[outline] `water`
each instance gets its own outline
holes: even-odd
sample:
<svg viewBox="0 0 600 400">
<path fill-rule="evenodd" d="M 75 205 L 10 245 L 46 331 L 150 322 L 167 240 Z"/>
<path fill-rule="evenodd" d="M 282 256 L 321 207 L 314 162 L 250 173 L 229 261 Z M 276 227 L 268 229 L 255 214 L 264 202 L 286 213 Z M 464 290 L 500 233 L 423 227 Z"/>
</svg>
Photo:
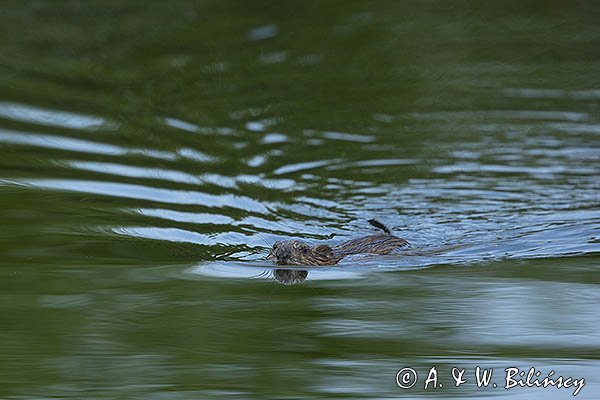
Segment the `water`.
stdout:
<svg viewBox="0 0 600 400">
<path fill-rule="evenodd" d="M 361 2 L 296 4 L 227 2 L 165 3 L 40 1 L 31 3 L 7 2 L 0 12 L 0 285 L 0 397 L 9 399 L 106 398 L 454 398 L 571 399 L 575 388 L 505 388 L 505 368 L 535 369 L 541 374 L 586 379 L 576 398 L 593 399 L 600 397 L 600 206 L 600 35 L 597 2 Z M 351 257 L 332 267 L 292 270 L 302 278 L 298 285 L 281 285 L 265 255 L 273 241 L 290 238 L 336 242 L 372 232 L 369 218 L 379 218 L 413 245 L 405 254 L 381 257 Z M 404 390 L 395 385 L 396 372 L 411 367 L 420 375 L 417 386 Z M 476 388 L 475 367 L 493 368 L 495 388 Z M 425 378 L 434 365 L 443 387 L 424 389 Z M 466 383 L 455 388 L 452 367 L 465 368 Z"/>
</svg>

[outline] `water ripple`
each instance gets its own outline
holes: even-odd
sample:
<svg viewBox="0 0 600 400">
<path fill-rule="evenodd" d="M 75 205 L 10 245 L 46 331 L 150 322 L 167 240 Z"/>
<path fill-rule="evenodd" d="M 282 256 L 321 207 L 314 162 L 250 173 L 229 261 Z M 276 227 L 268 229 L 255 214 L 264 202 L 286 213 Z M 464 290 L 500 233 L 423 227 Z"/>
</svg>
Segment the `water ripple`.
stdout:
<svg viewBox="0 0 600 400">
<path fill-rule="evenodd" d="M 581 122 L 589 120 L 589 114 L 578 112 L 556 111 L 528 110 L 499 110 L 495 111 L 468 111 L 446 112 L 413 113 L 409 115 L 417 119 L 438 120 L 454 120 L 491 119 L 498 118 L 496 119 L 519 120 L 554 120 L 576 122 Z"/>
<path fill-rule="evenodd" d="M 31 146 L 66 151 L 105 155 L 116 156 L 139 155 L 151 158 L 166 160 L 171 161 L 175 160 L 180 156 L 172 152 L 151 149 L 139 148 L 129 148 L 111 144 L 61 136 L 33 133 L 29 133 L 0 129 L 0 142 L 9 144 Z M 199 153 L 195 154 L 185 149 L 181 154 L 182 157 L 191 158 L 203 157 Z"/>
<path fill-rule="evenodd" d="M 160 168 L 139 167 L 114 163 L 83 161 L 65 161 L 66 166 L 72 168 L 95 172 L 135 178 L 155 179 L 190 184 L 200 184 L 203 182 L 200 179 L 193 175 L 179 171 Z"/>
<path fill-rule="evenodd" d="M 220 208 L 227 207 L 252 213 L 268 213 L 269 203 L 256 201 L 246 196 L 231 194 L 216 195 L 195 191 L 175 190 L 125 183 L 105 182 L 101 181 L 44 179 L 11 180 L 1 179 L 0 185 L 15 185 L 48 190 L 57 190 L 101 195 L 121 198 L 145 200 L 174 204 L 198 205 L 210 208 L 216 207 Z"/>
<path fill-rule="evenodd" d="M 274 170 L 272 174 L 279 175 L 288 174 L 297 172 L 302 171 L 316 169 L 325 166 L 329 166 L 336 163 L 340 161 L 339 159 L 334 159 L 332 160 L 324 160 L 318 161 L 304 162 L 282 166 Z"/>
<path fill-rule="evenodd" d="M 229 225 L 233 223 L 234 219 L 228 216 L 212 213 L 186 212 L 164 209 L 141 208 L 130 210 L 132 211 L 141 214 L 140 215 L 168 220 L 169 221 L 173 221 L 199 224 L 208 224 Z"/>
<path fill-rule="evenodd" d="M 0 102 L 0 117 L 11 119 L 17 121 L 62 128 L 86 130 L 96 130 L 100 129 L 109 130 L 117 130 L 119 126 L 117 123 L 103 118 L 79 114 L 74 112 L 58 111 L 22 104 L 7 102 Z"/>
</svg>

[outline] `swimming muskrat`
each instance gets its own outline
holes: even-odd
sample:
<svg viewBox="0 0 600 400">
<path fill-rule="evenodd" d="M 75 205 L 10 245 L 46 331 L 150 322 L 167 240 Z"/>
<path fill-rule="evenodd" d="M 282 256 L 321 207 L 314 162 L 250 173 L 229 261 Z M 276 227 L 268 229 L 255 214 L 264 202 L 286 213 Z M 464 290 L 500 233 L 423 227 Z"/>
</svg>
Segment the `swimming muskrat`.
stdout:
<svg viewBox="0 0 600 400">
<path fill-rule="evenodd" d="M 283 265 L 303 265 L 320 266 L 336 264 L 347 255 L 366 253 L 382 255 L 388 254 L 396 249 L 409 246 L 409 243 L 404 239 L 393 235 L 389 229 L 379 221 L 371 219 L 368 222 L 373 226 L 384 231 L 384 233 L 379 233 L 347 241 L 332 247 L 323 244 L 312 246 L 302 241 L 296 240 L 281 241 L 275 242 L 267 258 L 273 260 L 278 264 Z"/>
</svg>

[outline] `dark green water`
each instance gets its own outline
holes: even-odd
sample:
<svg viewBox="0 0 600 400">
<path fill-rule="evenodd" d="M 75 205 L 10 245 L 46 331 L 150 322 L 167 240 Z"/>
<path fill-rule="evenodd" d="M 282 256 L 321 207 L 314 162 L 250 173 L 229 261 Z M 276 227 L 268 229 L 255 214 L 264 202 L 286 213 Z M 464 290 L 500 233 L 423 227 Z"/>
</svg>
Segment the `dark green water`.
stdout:
<svg viewBox="0 0 600 400">
<path fill-rule="evenodd" d="M 599 1 L 513 1 L 249 2 L 3 1 L 0 12 L 0 399 L 164 399 L 449 398 L 572 399 L 574 388 L 504 388 L 504 368 L 513 367 L 586 380 L 577 398 L 600 398 L 600 7 Z M 385 257 L 351 258 L 334 267 L 310 269 L 304 283 L 285 287 L 273 278 L 273 266 L 263 259 L 273 241 L 288 238 L 339 241 L 372 232 L 366 221 L 372 217 L 383 221 L 414 245 L 410 253 Z M 395 384 L 397 370 L 413 367 L 420 377 L 416 386 L 405 391 Z M 495 388 L 476 388 L 475 367 L 493 368 Z M 435 365 L 443 388 L 424 390 L 425 377 Z M 467 383 L 454 388 L 451 367 L 466 368 Z"/>
</svg>

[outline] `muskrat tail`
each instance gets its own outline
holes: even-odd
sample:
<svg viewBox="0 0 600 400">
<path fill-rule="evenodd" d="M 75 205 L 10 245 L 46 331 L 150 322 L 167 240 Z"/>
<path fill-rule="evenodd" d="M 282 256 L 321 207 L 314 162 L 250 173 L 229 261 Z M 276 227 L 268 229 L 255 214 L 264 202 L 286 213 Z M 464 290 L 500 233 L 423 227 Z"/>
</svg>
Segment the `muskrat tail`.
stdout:
<svg viewBox="0 0 600 400">
<path fill-rule="evenodd" d="M 380 222 L 374 219 L 370 219 L 369 221 L 368 219 L 368 223 L 375 227 L 380 229 L 389 234 L 391 234 L 391 232 L 389 228 Z"/>
</svg>

